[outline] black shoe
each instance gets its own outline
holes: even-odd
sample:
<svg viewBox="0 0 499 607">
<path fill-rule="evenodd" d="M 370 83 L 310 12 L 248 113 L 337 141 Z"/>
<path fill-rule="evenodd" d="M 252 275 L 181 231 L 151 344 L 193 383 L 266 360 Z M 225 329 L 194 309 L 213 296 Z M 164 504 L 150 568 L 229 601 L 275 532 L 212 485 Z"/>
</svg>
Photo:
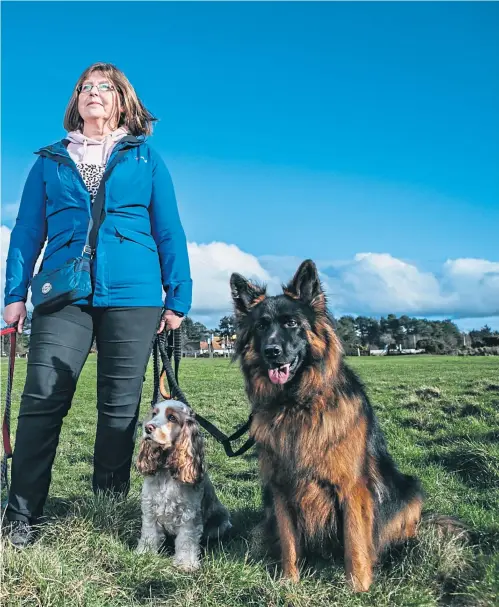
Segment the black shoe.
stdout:
<svg viewBox="0 0 499 607">
<path fill-rule="evenodd" d="M 20 549 L 25 548 L 34 541 L 35 532 L 32 526 L 28 522 L 16 520 L 8 523 L 3 534 L 13 547 Z"/>
</svg>

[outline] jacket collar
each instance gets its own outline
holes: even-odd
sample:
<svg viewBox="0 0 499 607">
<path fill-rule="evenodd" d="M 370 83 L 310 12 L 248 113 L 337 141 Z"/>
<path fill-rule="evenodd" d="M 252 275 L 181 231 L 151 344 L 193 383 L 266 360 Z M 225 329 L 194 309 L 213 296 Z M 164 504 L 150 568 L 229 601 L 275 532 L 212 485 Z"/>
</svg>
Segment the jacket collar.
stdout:
<svg viewBox="0 0 499 607">
<path fill-rule="evenodd" d="M 49 157 L 56 156 L 62 156 L 70 158 L 69 154 L 67 151 L 67 146 L 70 140 L 64 139 L 48 146 L 43 147 L 34 153 L 37 155 Z M 120 140 L 113 149 L 113 153 L 121 149 L 137 147 L 145 142 L 145 137 L 136 137 L 132 135 L 127 135 Z"/>
</svg>

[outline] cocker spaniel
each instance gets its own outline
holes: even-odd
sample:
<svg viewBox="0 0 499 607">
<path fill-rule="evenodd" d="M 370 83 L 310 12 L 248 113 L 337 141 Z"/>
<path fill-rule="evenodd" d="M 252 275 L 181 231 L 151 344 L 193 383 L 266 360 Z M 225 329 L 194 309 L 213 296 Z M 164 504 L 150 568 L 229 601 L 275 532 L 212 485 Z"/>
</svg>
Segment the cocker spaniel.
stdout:
<svg viewBox="0 0 499 607">
<path fill-rule="evenodd" d="M 136 552 L 158 551 L 166 534 L 175 536 L 175 565 L 185 570 L 194 570 L 200 566 L 200 538 L 220 538 L 231 526 L 228 512 L 217 497 L 204 465 L 204 444 L 193 411 L 184 403 L 173 400 L 166 400 L 156 404 L 152 410 L 150 419 L 144 422 L 142 439 L 136 465 L 139 472 L 145 476 L 142 491 L 141 505 L 142 509 L 142 530 Z"/>
</svg>

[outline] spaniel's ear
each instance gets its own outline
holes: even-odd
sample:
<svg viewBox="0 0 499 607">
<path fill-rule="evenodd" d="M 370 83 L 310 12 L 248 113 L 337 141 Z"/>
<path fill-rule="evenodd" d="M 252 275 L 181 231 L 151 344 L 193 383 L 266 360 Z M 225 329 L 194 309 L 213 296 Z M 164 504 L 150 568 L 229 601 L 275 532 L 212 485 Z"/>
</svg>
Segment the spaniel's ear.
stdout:
<svg viewBox="0 0 499 607">
<path fill-rule="evenodd" d="M 204 476 L 204 441 L 199 431 L 199 427 L 196 421 L 192 418 L 188 418 L 184 423 L 181 434 L 175 442 L 173 451 L 168 462 L 168 466 L 173 477 L 182 483 L 195 484 L 201 482 Z"/>
<path fill-rule="evenodd" d="M 251 283 L 238 273 L 234 273 L 231 275 L 230 282 L 231 292 L 236 316 L 244 316 L 256 305 L 265 299 L 266 295 L 266 287 Z"/>
<path fill-rule="evenodd" d="M 161 447 L 150 440 L 142 440 L 140 446 L 137 458 L 136 465 L 138 472 L 144 475 L 154 475 L 159 468 L 165 467 L 166 463 L 166 458 L 165 453 Z"/>
</svg>

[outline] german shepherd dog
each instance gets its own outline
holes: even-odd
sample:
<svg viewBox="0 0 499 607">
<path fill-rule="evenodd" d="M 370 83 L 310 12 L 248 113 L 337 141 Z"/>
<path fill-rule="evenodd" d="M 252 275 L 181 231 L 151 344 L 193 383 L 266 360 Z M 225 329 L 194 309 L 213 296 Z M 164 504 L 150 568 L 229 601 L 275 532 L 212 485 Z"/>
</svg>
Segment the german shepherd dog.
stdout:
<svg viewBox="0 0 499 607">
<path fill-rule="evenodd" d="M 240 359 L 253 416 L 250 432 L 257 444 L 266 518 L 259 533 L 279 544 L 284 577 L 299 581 L 299 561 L 303 553 L 339 543 L 344 553 L 346 576 L 355 591 L 367 591 L 372 583 L 374 566 L 381 551 L 391 544 L 415 536 L 421 516 L 423 497 L 418 479 L 399 472 L 387 449 L 385 440 L 361 382 L 343 361 L 342 347 L 334 331 L 332 319 L 327 311 L 326 300 L 314 263 L 309 259 L 301 264 L 292 280 L 279 296 L 267 296 L 265 288 L 251 283 L 239 274 L 232 274 L 230 282 L 238 329 L 234 355 Z"/>
</svg>

